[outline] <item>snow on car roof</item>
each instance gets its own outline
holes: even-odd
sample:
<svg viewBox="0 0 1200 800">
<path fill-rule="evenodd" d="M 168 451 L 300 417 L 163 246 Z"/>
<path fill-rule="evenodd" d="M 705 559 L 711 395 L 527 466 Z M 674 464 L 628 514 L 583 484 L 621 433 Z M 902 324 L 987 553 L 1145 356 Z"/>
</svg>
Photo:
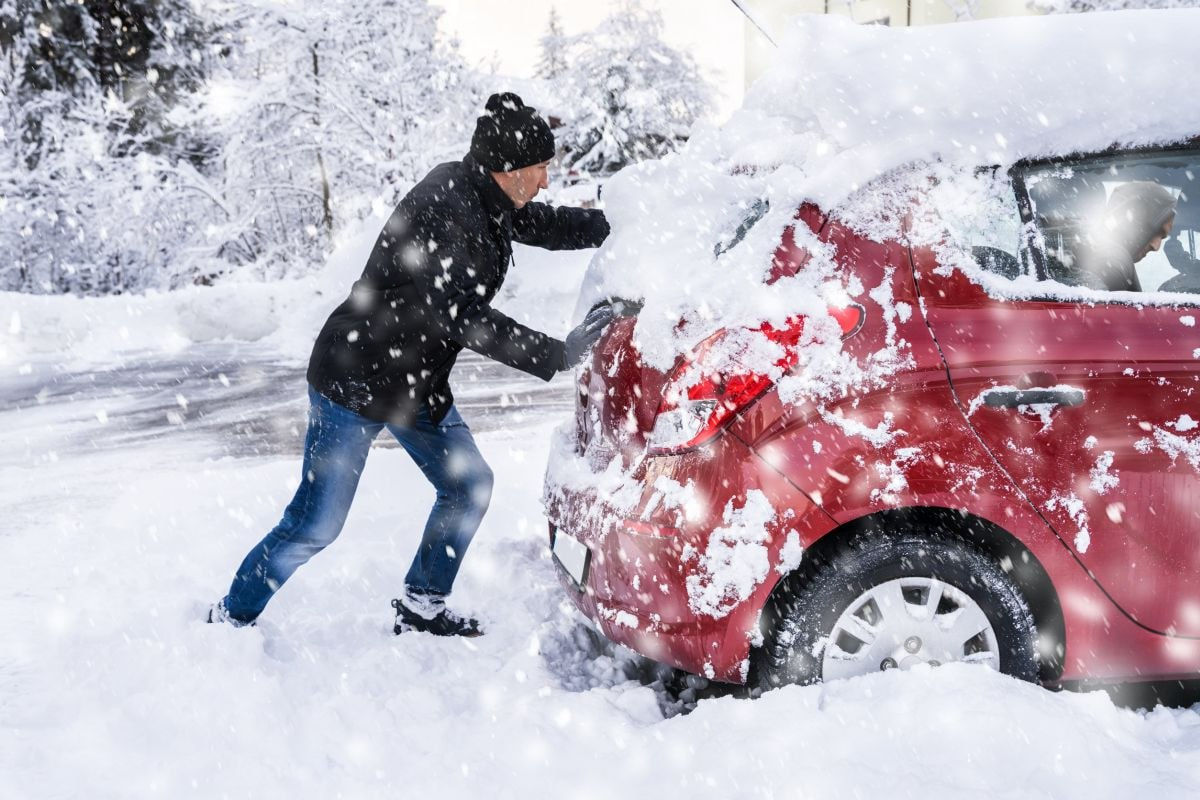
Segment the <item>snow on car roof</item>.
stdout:
<svg viewBox="0 0 1200 800">
<path fill-rule="evenodd" d="M 884 204 L 898 199 L 884 190 L 864 206 L 859 189 L 910 164 L 937 162 L 941 170 L 957 165 L 1006 164 L 1037 157 L 1183 140 L 1200 133 L 1200 108 L 1189 101 L 1189 76 L 1200 75 L 1200 9 L 1016 18 L 902 29 L 856 25 L 843 18 L 807 15 L 794 19 L 783 37 L 774 64 L 749 90 L 745 104 L 720 126 L 697 124 L 688 143 L 675 155 L 625 168 L 606 186 L 604 195 L 613 233 L 593 261 L 582 290 L 577 315 L 603 297 L 638 297 L 645 301 L 633 338 L 646 363 L 664 370 L 716 328 L 783 322 L 789 314 L 802 313 L 834 330 L 825 305 L 866 291 L 834 268 L 832 255 L 802 228 L 796 236 L 815 256 L 800 274 L 766 287 L 763 278 L 782 234 L 800 203 L 810 200 L 831 211 L 853 198 L 857 218 L 886 217 Z M 733 247 L 721 249 L 737 232 L 745 236 Z"/>
<path fill-rule="evenodd" d="M 937 158 L 962 162 L 1006 164 L 1025 158 L 1101 150 L 1115 144 L 1132 145 L 1176 141 L 1200 134 L 1200 107 L 1187 101 L 1193 76 L 1200 75 L 1200 8 L 1025 17 L 896 29 L 883 26 L 855 25 L 840 17 L 804 16 L 791 22 L 773 67 L 749 92 L 745 108 L 772 109 L 791 117 L 798 129 L 816 132 L 828 158 L 805 158 L 809 196 L 825 205 L 834 205 L 856 187 L 906 162 Z"/>
</svg>

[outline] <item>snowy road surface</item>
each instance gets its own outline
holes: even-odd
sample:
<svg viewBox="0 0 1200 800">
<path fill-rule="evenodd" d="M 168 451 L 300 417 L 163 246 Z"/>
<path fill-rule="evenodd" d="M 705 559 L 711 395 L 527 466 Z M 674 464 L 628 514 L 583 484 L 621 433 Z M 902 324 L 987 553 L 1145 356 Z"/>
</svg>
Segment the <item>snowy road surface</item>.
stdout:
<svg viewBox="0 0 1200 800">
<path fill-rule="evenodd" d="M 243 553 L 276 521 L 299 476 L 294 425 L 302 419 L 299 371 L 217 348 L 186 364 L 155 359 L 91 377 L 75 372 L 46 383 L 47 363 L 0 384 L 0 498 L 4 519 L 0 535 L 0 798 L 240 797 L 673 797 L 750 798 L 822 796 L 1124 798 L 1151 786 L 1160 799 L 1200 794 L 1200 712 L 1165 708 L 1146 713 L 1115 708 L 1105 694 L 1053 694 L 973 667 L 883 674 L 831 686 L 783 689 L 752 702 L 729 696 L 702 701 L 689 716 L 664 716 L 662 694 L 626 676 L 643 666 L 591 640 L 564 598 L 548 556 L 538 497 L 550 430 L 564 415 L 563 388 L 510 381 L 510 375 L 482 370 L 473 403 L 490 393 L 531 397 L 531 402 L 473 418 L 483 450 L 498 475 L 494 502 L 461 573 L 454 601 L 485 619 L 489 635 L 473 641 L 391 636 L 389 601 L 400 585 L 433 494 L 404 453 L 388 447 L 372 455 L 342 539 L 299 572 L 274 600 L 258 628 L 237 630 L 200 623 L 206 604 L 221 595 Z"/>
<path fill-rule="evenodd" d="M 153 352 L 94 369 L 44 360 L 31 361 L 23 372 L 0 382 L 0 415 L 9 422 L 0 434 L 0 463 L 21 463 L 52 450 L 60 456 L 77 452 L 144 446 L 160 449 L 165 442 L 190 442 L 201 446 L 208 457 L 300 454 L 307 401 L 303 363 L 283 362 L 269 349 L 253 345 L 223 342 L 198 345 L 172 354 Z M 570 411 L 572 400 L 570 380 L 563 375 L 548 384 L 468 351 L 461 354 L 454 373 L 453 387 L 460 412 L 476 432 L 526 427 Z M 398 447 L 392 437 L 380 436 L 376 447 Z"/>
</svg>

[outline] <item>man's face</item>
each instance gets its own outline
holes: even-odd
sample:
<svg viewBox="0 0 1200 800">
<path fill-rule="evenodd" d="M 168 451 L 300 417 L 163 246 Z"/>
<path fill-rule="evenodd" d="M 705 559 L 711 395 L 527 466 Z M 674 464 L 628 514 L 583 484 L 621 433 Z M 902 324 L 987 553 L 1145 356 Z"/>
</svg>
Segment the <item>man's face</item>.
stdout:
<svg viewBox="0 0 1200 800">
<path fill-rule="evenodd" d="M 493 177 L 518 210 L 536 196 L 540 190 L 548 188 L 548 170 L 549 160 L 534 165 L 507 172 L 492 172 Z"/>
<path fill-rule="evenodd" d="M 1140 252 L 1135 255 L 1134 262 L 1139 262 L 1151 252 L 1160 250 L 1162 244 L 1170 235 L 1175 218 L 1173 213 L 1143 248 Z"/>
</svg>

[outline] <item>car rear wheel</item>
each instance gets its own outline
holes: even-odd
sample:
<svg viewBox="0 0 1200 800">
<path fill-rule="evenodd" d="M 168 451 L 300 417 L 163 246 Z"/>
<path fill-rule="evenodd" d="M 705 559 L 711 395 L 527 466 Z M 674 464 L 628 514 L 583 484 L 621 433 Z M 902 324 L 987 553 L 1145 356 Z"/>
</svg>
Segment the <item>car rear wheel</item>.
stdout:
<svg viewBox="0 0 1200 800">
<path fill-rule="evenodd" d="M 825 557 L 815 555 L 782 582 L 763 613 L 764 643 L 757 653 L 753 682 L 761 689 L 857 676 L 890 669 L 909 669 L 921 663 L 933 666 L 954 661 L 984 664 L 1020 679 L 1034 681 L 1038 674 L 1035 625 L 1027 603 L 1014 583 L 998 564 L 965 542 L 950 538 L 932 539 L 910 532 L 894 535 L 873 531 L 861 534 Z"/>
</svg>

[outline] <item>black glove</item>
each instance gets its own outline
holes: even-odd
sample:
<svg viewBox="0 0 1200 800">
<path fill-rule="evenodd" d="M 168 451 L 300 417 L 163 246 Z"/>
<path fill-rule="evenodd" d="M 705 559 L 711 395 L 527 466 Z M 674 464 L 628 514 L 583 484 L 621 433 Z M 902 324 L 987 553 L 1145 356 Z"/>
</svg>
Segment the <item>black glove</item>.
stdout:
<svg viewBox="0 0 1200 800">
<path fill-rule="evenodd" d="M 614 313 L 612 308 L 607 302 L 596 306 L 588 313 L 583 322 L 568 334 L 564 342 L 564 356 L 560 371 L 569 370 L 582 361 L 591 347 L 601 336 L 605 327 L 612 321 Z"/>
</svg>

